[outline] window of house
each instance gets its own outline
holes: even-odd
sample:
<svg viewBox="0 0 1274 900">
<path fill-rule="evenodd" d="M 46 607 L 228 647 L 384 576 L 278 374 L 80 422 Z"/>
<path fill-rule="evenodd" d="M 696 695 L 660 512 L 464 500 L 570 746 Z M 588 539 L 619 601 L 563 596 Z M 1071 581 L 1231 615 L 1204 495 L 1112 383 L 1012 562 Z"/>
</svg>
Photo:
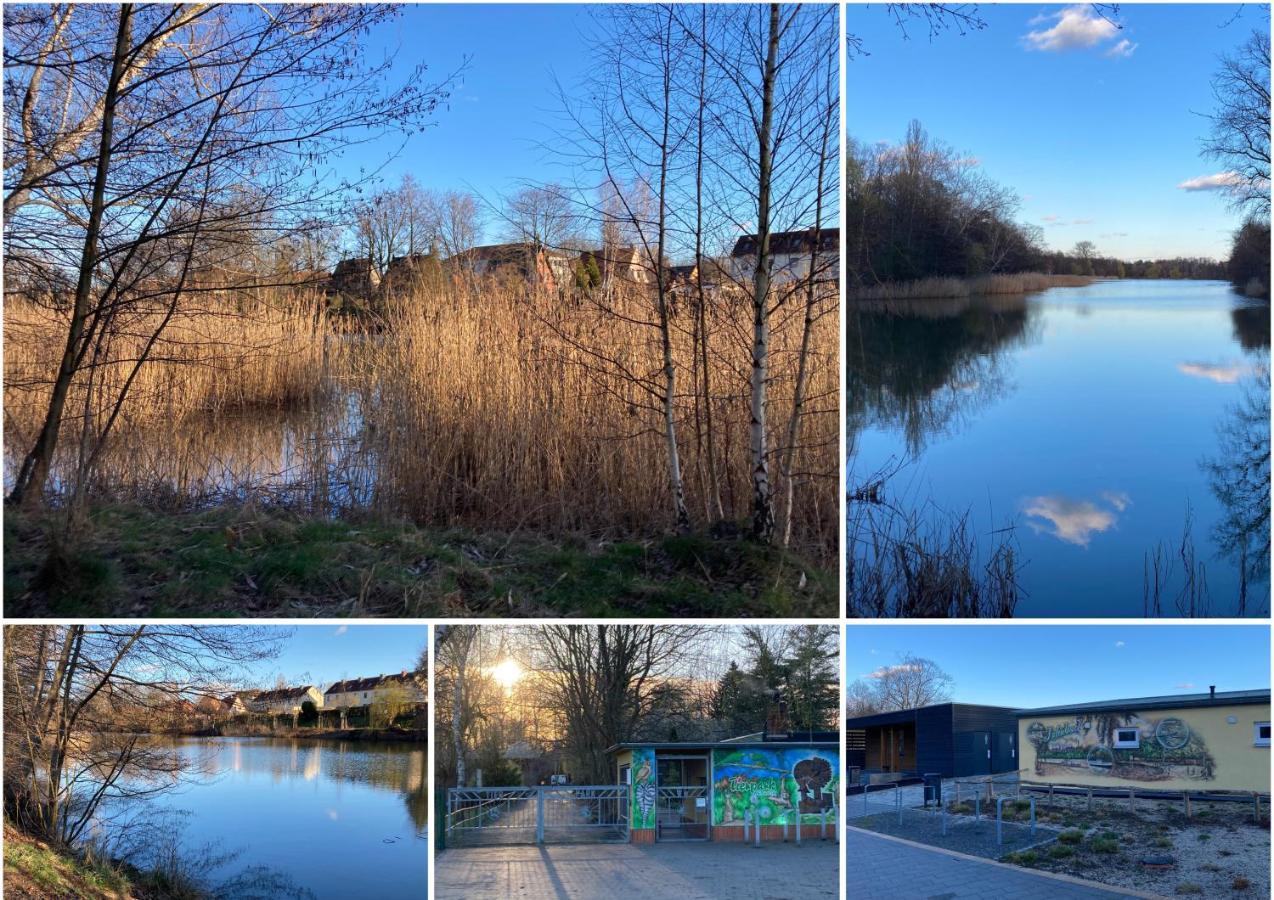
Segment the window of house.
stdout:
<svg viewBox="0 0 1274 900">
<path fill-rule="evenodd" d="M 1270 722 L 1257 722 L 1254 726 L 1254 744 L 1257 746 L 1270 746 Z"/>
<path fill-rule="evenodd" d="M 1113 746 L 1117 749 L 1137 749 L 1140 745 L 1140 734 L 1138 729 L 1134 728 L 1120 728 L 1115 731 Z"/>
</svg>

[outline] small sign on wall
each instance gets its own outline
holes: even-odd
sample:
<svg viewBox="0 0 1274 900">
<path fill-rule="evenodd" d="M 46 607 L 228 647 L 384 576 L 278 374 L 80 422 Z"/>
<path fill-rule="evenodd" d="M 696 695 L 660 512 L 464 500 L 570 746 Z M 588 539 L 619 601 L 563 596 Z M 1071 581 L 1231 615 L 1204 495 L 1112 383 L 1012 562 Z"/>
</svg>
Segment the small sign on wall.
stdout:
<svg viewBox="0 0 1274 900">
<path fill-rule="evenodd" d="M 695 801 L 696 808 L 706 808 L 706 798 L 702 797 L 698 797 Z"/>
</svg>

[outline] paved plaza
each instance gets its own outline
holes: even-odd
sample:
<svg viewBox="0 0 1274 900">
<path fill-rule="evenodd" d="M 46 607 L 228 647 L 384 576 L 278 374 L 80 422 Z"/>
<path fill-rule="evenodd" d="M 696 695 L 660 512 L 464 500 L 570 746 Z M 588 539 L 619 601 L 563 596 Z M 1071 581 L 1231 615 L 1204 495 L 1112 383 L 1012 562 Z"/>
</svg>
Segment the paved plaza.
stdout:
<svg viewBox="0 0 1274 900">
<path fill-rule="evenodd" d="M 839 897 L 839 862 L 842 847 L 831 841 L 805 841 L 801 845 L 774 843 L 759 848 L 732 843 L 689 842 L 649 845 L 558 845 L 448 849 L 436 857 L 435 896 L 441 900 L 602 900 L 638 895 L 645 900 L 722 900 L 818 900 Z"/>
</svg>

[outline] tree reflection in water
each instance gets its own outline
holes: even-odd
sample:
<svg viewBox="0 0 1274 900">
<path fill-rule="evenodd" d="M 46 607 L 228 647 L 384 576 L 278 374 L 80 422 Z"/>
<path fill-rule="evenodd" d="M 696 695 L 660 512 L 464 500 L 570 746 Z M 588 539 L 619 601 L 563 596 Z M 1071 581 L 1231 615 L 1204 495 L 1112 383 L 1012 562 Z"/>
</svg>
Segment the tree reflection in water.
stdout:
<svg viewBox="0 0 1274 900">
<path fill-rule="evenodd" d="M 1241 394 L 1239 401 L 1231 406 L 1217 428 L 1219 446 L 1217 457 L 1202 461 L 1202 467 L 1208 476 L 1211 490 L 1223 506 L 1223 516 L 1212 532 L 1222 557 L 1235 561 L 1241 571 L 1237 615 L 1245 615 L 1251 584 L 1268 582 L 1270 558 L 1270 416 L 1268 307 L 1264 307 L 1266 349 L 1259 351 L 1260 361 L 1240 382 Z"/>
<path fill-rule="evenodd" d="M 1008 352 L 1032 340 L 1038 312 L 1022 294 L 1000 296 L 918 301 L 857 302 L 847 309 L 845 353 L 847 422 L 851 434 L 867 427 L 898 429 L 904 434 L 910 456 L 920 456 L 932 435 L 949 433 L 963 424 L 967 417 L 1003 396 L 1010 387 L 1003 363 Z"/>
</svg>

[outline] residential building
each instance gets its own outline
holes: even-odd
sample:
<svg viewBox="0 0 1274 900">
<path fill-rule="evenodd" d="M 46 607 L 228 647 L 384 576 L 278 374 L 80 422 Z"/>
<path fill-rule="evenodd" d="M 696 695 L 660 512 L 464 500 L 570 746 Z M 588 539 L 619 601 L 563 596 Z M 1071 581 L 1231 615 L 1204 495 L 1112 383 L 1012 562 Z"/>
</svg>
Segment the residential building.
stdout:
<svg viewBox="0 0 1274 900">
<path fill-rule="evenodd" d="M 771 279 L 774 286 L 783 286 L 813 278 L 815 282 L 838 283 L 840 228 L 821 228 L 771 233 L 769 243 L 772 262 Z M 742 235 L 736 242 L 731 254 L 730 275 L 736 282 L 745 283 L 751 279 L 755 270 L 758 247 L 758 235 Z"/>
<path fill-rule="evenodd" d="M 260 692 L 249 704 L 249 708 L 253 712 L 275 715 L 293 715 L 300 712 L 305 701 L 312 701 L 316 709 L 321 709 L 323 705 L 323 696 L 314 685 L 305 685 Z"/>
</svg>

